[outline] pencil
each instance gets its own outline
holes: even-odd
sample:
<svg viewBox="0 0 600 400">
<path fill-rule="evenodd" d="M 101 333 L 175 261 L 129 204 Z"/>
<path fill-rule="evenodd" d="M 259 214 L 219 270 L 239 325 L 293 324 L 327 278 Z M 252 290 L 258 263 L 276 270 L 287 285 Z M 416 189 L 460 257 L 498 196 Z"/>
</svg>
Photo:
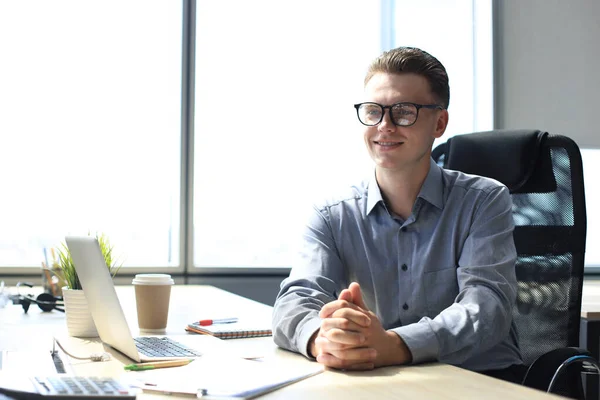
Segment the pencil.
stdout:
<svg viewBox="0 0 600 400">
<path fill-rule="evenodd" d="M 52 259 L 52 265 L 53 267 L 56 263 L 56 259 L 55 252 L 54 248 L 50 248 Z"/>
<path fill-rule="evenodd" d="M 124 370 L 138 371 L 154 369 L 163 368 L 182 366 L 186 365 L 193 361 L 193 359 L 177 359 L 175 360 L 159 361 L 151 363 L 146 363 L 132 364 L 124 366 Z"/>
</svg>

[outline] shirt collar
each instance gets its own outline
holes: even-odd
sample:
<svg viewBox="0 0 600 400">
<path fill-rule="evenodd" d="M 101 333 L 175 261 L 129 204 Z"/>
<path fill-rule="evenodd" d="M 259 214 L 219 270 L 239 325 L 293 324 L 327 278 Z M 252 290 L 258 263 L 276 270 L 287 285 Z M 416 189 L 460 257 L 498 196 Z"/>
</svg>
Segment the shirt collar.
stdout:
<svg viewBox="0 0 600 400">
<path fill-rule="evenodd" d="M 367 203 L 367 207 L 366 211 L 368 215 L 379 202 L 384 203 L 376 178 L 376 174 L 374 169 L 369 182 L 368 186 Z"/>
<path fill-rule="evenodd" d="M 425 180 L 418 196 L 428 202 L 440 209 L 443 209 L 443 186 L 441 168 L 430 158 L 430 168 Z M 382 195 L 376 179 L 376 175 L 373 171 L 368 187 L 367 209 L 366 210 L 368 215 L 379 202 L 384 203 Z"/>
<path fill-rule="evenodd" d="M 418 197 L 422 198 L 426 201 L 440 209 L 443 209 L 443 198 L 444 184 L 443 186 L 441 167 L 438 165 L 430 158 L 430 168 L 427 176 L 423 184 Z"/>
</svg>

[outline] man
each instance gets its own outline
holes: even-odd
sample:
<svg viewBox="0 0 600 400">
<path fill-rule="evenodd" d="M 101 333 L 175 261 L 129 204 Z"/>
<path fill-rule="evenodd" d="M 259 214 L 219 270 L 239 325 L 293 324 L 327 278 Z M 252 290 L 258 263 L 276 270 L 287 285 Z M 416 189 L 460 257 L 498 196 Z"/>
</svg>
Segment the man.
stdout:
<svg viewBox="0 0 600 400">
<path fill-rule="evenodd" d="M 433 162 L 431 154 L 434 139 L 442 136 L 448 123 L 449 86 L 446 70 L 437 59 L 421 49 L 402 47 L 384 53 L 371 63 L 365 79 L 365 101 L 355 106 L 359 120 L 364 126 L 364 141 L 376 167 L 374 176 L 334 198 L 315 207 L 303 233 L 302 249 L 289 277 L 282 282 L 273 313 L 273 339 L 281 347 L 304 354 L 329 367 L 350 370 L 366 370 L 381 366 L 415 363 L 437 360 L 512 381 L 520 381 L 524 372 L 511 312 L 516 298 L 515 251 L 512 235 L 513 227 L 510 196 L 506 187 L 494 180 L 442 169 Z"/>
</svg>

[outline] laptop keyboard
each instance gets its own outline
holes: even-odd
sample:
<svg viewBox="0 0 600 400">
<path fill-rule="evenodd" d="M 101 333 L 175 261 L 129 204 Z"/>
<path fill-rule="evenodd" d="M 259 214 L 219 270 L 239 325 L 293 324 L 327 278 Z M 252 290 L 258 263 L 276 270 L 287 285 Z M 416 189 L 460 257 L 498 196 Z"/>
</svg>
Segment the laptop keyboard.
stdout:
<svg viewBox="0 0 600 400">
<path fill-rule="evenodd" d="M 201 356 L 201 353 L 167 337 L 138 337 L 133 339 L 139 352 L 147 356 L 156 357 L 188 357 Z"/>
</svg>

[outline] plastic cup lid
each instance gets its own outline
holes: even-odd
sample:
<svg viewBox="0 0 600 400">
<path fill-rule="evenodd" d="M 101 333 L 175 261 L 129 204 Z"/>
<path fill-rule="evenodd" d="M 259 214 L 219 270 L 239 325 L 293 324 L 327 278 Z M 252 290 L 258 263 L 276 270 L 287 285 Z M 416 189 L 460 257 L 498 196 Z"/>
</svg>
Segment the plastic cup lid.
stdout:
<svg viewBox="0 0 600 400">
<path fill-rule="evenodd" d="M 174 281 L 169 274 L 137 274 L 133 280 L 131 284 L 138 285 L 173 285 Z"/>
</svg>

